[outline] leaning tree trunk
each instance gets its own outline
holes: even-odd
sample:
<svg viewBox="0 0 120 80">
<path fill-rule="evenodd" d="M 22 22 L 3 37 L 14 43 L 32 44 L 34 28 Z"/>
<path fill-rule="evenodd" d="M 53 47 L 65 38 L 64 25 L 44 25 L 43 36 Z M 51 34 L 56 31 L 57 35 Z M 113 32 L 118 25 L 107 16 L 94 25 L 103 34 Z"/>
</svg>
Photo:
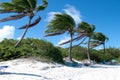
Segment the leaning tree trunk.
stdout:
<svg viewBox="0 0 120 80">
<path fill-rule="evenodd" d="M 91 65 L 90 53 L 90 37 L 88 40 L 87 52 L 87 56 L 90 63 Z"/>
<path fill-rule="evenodd" d="M 15 48 L 19 46 L 24 37 L 27 32 L 32 19 L 33 18 L 30 18 L 27 26 L 26 27 L 26 28 L 20 40 L 15 44 Z"/>
<path fill-rule="evenodd" d="M 105 43 L 103 43 L 104 55 L 105 53 Z"/>
<path fill-rule="evenodd" d="M 71 39 L 70 42 L 69 53 L 68 58 L 70 62 L 73 62 L 72 57 L 72 34 L 70 34 Z"/>
</svg>

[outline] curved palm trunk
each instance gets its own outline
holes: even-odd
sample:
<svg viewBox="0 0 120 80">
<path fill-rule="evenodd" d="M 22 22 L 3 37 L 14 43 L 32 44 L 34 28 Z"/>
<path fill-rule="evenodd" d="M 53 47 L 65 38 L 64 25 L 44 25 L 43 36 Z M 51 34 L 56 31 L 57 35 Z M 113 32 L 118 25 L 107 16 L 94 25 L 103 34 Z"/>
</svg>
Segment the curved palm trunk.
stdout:
<svg viewBox="0 0 120 80">
<path fill-rule="evenodd" d="M 91 65 L 90 53 L 90 36 L 88 40 L 87 52 L 87 56 L 90 63 Z"/>
<path fill-rule="evenodd" d="M 27 26 L 20 40 L 15 44 L 15 48 L 19 46 L 24 37 L 27 32 L 32 19 L 33 18 L 30 18 Z"/>
<path fill-rule="evenodd" d="M 72 57 L 72 37 L 73 39 L 72 34 L 70 34 L 71 39 L 70 42 L 69 53 L 68 58 L 70 62 L 73 62 Z"/>
</svg>

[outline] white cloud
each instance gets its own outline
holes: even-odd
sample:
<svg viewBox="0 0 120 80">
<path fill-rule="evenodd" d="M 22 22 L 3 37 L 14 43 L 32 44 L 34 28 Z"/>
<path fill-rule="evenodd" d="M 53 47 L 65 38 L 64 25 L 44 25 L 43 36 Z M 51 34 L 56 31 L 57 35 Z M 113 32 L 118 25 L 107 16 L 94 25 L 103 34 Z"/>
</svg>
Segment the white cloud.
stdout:
<svg viewBox="0 0 120 80">
<path fill-rule="evenodd" d="M 80 11 L 78 11 L 75 7 L 70 5 L 66 5 L 66 8 L 62 10 L 66 11 L 64 12 L 72 16 L 77 24 L 81 22 L 82 21 L 81 17 L 82 17 L 80 13 Z"/>
<path fill-rule="evenodd" d="M 103 49 L 103 45 L 101 45 L 94 48 L 97 50 L 99 50 Z"/>
<path fill-rule="evenodd" d="M 15 39 L 19 40 L 22 39 L 20 38 L 22 37 L 19 37 Z"/>
<path fill-rule="evenodd" d="M 48 14 L 47 21 L 49 22 L 53 19 L 55 14 L 60 14 L 60 12 L 49 12 Z"/>
<path fill-rule="evenodd" d="M 75 8 L 75 7 L 70 5 L 66 5 L 66 8 L 62 10 L 67 14 L 68 14 L 72 17 L 73 17 L 76 23 L 77 24 L 81 22 L 82 21 L 80 11 Z M 59 14 L 57 13 L 61 14 L 61 12 L 49 12 L 47 18 L 48 23 L 49 22 L 54 18 L 54 14 Z"/>
<path fill-rule="evenodd" d="M 69 40 L 70 40 L 70 37 L 64 37 L 58 42 L 57 46 L 62 47 L 67 47 L 68 45 L 69 44 L 60 45 L 60 44 Z"/>
<path fill-rule="evenodd" d="M 3 39 L 4 41 L 4 38 L 11 39 L 14 37 L 15 27 L 11 26 L 5 26 L 1 29 L 0 30 L 0 43 Z"/>
</svg>

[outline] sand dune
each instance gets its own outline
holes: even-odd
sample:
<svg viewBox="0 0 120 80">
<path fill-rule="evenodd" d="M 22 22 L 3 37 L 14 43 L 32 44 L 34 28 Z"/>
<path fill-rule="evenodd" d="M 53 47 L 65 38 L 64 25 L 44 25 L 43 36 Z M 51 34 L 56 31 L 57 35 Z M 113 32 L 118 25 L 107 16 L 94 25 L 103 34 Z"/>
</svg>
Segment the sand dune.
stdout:
<svg viewBox="0 0 120 80">
<path fill-rule="evenodd" d="M 53 63 L 45 63 L 38 61 L 34 59 L 15 59 L 17 60 L 12 60 L 8 61 L 0 62 L 0 66 L 7 66 L 9 67 L 0 70 L 0 80 L 120 80 L 120 66 L 118 65 L 104 65 L 96 64 L 89 67 L 83 66 L 72 67 L 59 64 Z"/>
</svg>

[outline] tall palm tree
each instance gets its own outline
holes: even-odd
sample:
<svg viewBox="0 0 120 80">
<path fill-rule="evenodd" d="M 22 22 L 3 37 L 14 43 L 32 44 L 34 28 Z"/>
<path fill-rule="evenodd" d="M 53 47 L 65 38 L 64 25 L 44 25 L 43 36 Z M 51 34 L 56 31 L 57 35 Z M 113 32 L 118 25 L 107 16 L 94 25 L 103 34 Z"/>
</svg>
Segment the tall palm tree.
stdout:
<svg viewBox="0 0 120 80">
<path fill-rule="evenodd" d="M 63 33 L 68 32 L 70 36 L 70 42 L 69 53 L 68 57 L 71 62 L 73 62 L 72 57 L 72 42 L 74 31 L 75 25 L 75 21 L 74 20 L 70 15 L 66 14 L 55 14 L 55 16 L 53 20 L 49 23 L 47 27 L 48 29 L 45 31 L 46 35 L 44 36 L 51 36 L 63 34 Z"/>
<path fill-rule="evenodd" d="M 103 49 L 105 54 L 105 42 L 109 40 L 109 38 L 102 33 L 101 32 L 97 32 L 95 33 L 94 34 L 92 38 L 93 45 L 96 44 L 98 45 L 96 46 L 103 44 Z"/>
<path fill-rule="evenodd" d="M 11 2 L 4 2 L 0 4 L 0 11 L 1 15 L 3 13 L 15 13 L 15 14 L 6 18 L 1 19 L 0 22 L 3 22 L 11 20 L 15 20 L 20 19 L 27 16 L 29 17 L 29 20 L 27 25 L 20 27 L 20 29 L 25 29 L 25 31 L 24 31 L 22 36 L 20 40 L 16 43 L 15 47 L 19 46 L 19 45 L 23 39 L 25 35 L 28 30 L 28 28 L 32 27 L 39 23 L 39 22 L 41 19 L 41 18 L 39 15 L 38 17 L 32 24 L 32 20 L 35 16 L 35 13 L 43 10 L 47 7 L 48 3 L 46 0 L 42 0 L 43 2 L 43 4 L 38 6 L 37 4 L 37 0 L 11 0 Z"/>
<path fill-rule="evenodd" d="M 78 24 L 78 28 L 77 29 L 78 33 L 82 33 L 83 35 L 88 37 L 88 41 L 87 52 L 88 59 L 91 64 L 90 53 L 90 41 L 95 29 L 95 26 L 91 24 L 89 24 L 86 22 L 82 22 Z"/>
</svg>

